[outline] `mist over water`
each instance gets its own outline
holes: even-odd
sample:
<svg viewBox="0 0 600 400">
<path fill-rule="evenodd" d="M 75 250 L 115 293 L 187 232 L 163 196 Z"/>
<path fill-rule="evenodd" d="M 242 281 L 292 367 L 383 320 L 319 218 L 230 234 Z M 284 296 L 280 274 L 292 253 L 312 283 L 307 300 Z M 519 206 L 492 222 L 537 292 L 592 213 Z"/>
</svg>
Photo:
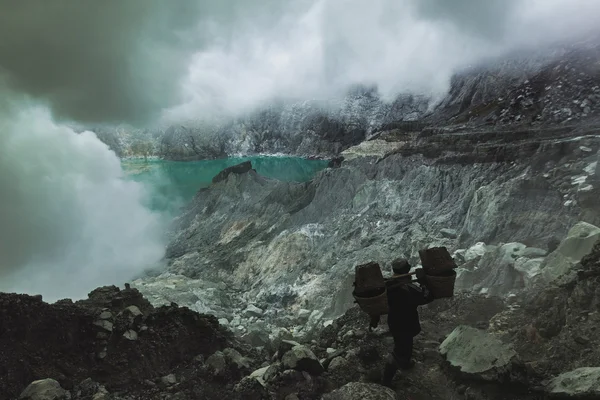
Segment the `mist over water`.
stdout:
<svg viewBox="0 0 600 400">
<path fill-rule="evenodd" d="M 191 201 L 200 189 L 210 186 L 214 177 L 226 168 L 245 162 L 250 161 L 258 174 L 264 177 L 287 182 L 305 182 L 311 180 L 318 171 L 326 168 L 329 162 L 328 160 L 311 160 L 294 157 L 268 156 L 253 156 L 249 157 L 235 157 L 223 159 L 195 161 L 136 160 L 124 160 L 122 164 L 125 172 L 132 180 L 146 184 L 150 193 L 148 207 L 173 217 L 177 216 L 181 209 Z"/>
</svg>

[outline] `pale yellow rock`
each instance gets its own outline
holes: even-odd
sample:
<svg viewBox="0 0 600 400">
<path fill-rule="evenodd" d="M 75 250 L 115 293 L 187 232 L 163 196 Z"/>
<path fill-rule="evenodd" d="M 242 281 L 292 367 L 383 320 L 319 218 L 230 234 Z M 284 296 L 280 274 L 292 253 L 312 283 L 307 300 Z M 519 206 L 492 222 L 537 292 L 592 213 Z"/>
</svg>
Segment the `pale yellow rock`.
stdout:
<svg viewBox="0 0 600 400">
<path fill-rule="evenodd" d="M 600 240 L 600 228 L 585 222 L 580 222 L 573 227 L 568 233 L 567 237 L 563 240 L 557 249 L 549 255 L 541 266 L 543 280 L 547 283 L 551 283 L 566 280 L 572 279 L 574 276 L 573 266 L 580 262 L 582 258 L 590 252 L 597 241 Z"/>
<path fill-rule="evenodd" d="M 404 146 L 404 142 L 389 142 L 381 140 L 364 141 L 358 145 L 349 148 L 342 152 L 341 154 L 345 159 L 347 161 L 361 157 L 373 157 L 382 158 L 399 150 Z"/>
</svg>

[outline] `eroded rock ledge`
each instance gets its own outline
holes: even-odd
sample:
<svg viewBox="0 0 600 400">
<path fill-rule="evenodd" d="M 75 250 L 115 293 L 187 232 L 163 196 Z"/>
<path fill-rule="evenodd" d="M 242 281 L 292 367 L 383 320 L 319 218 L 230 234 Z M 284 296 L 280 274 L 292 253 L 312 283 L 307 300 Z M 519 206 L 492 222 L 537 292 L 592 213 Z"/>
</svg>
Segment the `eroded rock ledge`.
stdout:
<svg viewBox="0 0 600 400">
<path fill-rule="evenodd" d="M 600 224 L 600 205 L 594 199 L 600 186 L 596 173 L 600 137 L 564 127 L 558 134 L 495 135 L 480 138 L 478 133 L 456 133 L 450 141 L 445 133 L 401 138 L 392 132 L 375 141 L 347 151 L 341 167 L 324 170 L 310 182 L 298 184 L 267 179 L 252 171 L 232 175 L 201 191 L 175 223 L 171 242 L 167 250 L 170 261 L 169 274 L 132 283 L 154 300 L 182 302 L 183 295 L 198 299 L 188 304 L 198 311 L 214 313 L 241 331 L 248 329 L 235 317 L 250 303 L 265 311 L 263 318 L 270 325 L 288 328 L 310 321 L 295 337 L 309 336 L 313 321 L 338 317 L 352 304 L 351 289 L 353 266 L 376 259 L 386 268 L 392 259 L 402 256 L 409 258 L 414 265 L 419 263 L 418 250 L 428 246 L 443 245 L 453 250 L 466 249 L 479 242 L 503 250 L 488 256 L 481 264 L 463 264 L 464 288 L 478 292 L 486 288 L 490 294 L 504 295 L 527 286 L 546 255 L 554 251 L 553 243 L 560 242 L 577 223 Z M 504 153 L 524 148 L 523 157 L 507 160 L 492 153 L 478 161 L 478 146 L 493 143 Z M 525 251 L 518 265 L 513 261 L 512 244 Z M 434 150 L 440 154 L 431 158 L 426 154 Z M 161 278 L 172 283 L 161 288 Z M 176 281 L 177 290 L 167 289 Z"/>
</svg>

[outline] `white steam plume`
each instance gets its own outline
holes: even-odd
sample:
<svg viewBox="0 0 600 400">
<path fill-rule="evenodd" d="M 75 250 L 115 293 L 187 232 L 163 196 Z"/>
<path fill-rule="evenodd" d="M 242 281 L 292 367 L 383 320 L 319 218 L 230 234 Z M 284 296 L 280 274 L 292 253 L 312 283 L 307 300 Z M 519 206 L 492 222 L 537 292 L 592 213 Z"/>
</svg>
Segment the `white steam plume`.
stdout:
<svg viewBox="0 0 600 400">
<path fill-rule="evenodd" d="M 43 294 L 49 300 L 67 297 L 81 297 L 97 286 L 105 284 L 120 284 L 160 262 L 164 253 L 162 217 L 149 211 L 143 186 L 124 179 L 119 160 L 91 131 L 78 134 L 59 122 L 100 123 L 125 122 L 146 124 L 177 97 L 176 85 L 187 61 L 188 48 L 202 42 L 202 38 L 190 35 L 202 11 L 221 12 L 218 6 L 192 0 L 178 0 L 177 8 L 161 0 L 58 0 L 54 1 L 38 0 L 20 1 L 0 0 L 0 290 Z"/>
<path fill-rule="evenodd" d="M 164 253 L 161 218 L 144 207 L 144 188 L 139 184 L 125 180 L 118 157 L 90 132 L 78 134 L 68 128 L 55 124 L 45 108 L 27 107 L 7 115 L 0 114 L 0 290 L 43 294 L 48 301 L 69 297 L 79 298 L 86 295 L 90 290 L 104 284 L 121 284 L 160 261 Z"/>
</svg>

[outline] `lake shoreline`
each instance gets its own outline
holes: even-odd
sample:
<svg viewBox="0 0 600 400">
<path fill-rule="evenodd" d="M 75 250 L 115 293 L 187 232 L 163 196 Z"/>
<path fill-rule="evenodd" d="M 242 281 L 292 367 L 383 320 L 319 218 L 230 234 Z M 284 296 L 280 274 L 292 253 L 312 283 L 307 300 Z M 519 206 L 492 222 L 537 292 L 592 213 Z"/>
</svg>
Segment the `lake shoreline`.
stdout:
<svg viewBox="0 0 600 400">
<path fill-rule="evenodd" d="M 176 212 L 179 206 L 192 200 L 199 190 L 210 186 L 214 177 L 224 170 L 235 165 L 250 161 L 258 174 L 267 178 L 287 182 L 303 183 L 312 180 L 318 172 L 328 167 L 329 160 L 319 160 L 288 156 L 256 156 L 232 157 L 221 159 L 194 161 L 173 161 L 156 158 L 135 158 L 121 159 L 121 165 L 126 178 L 140 183 L 147 187 L 149 208 L 160 211 L 169 210 Z"/>
<path fill-rule="evenodd" d="M 300 156 L 283 153 L 275 153 L 253 154 L 235 153 L 237 154 L 232 154 L 226 157 L 205 159 L 174 160 L 167 159 L 154 155 L 145 157 L 143 156 L 123 156 L 118 158 L 122 161 L 156 161 L 175 162 L 184 163 L 208 161 L 224 160 L 238 158 L 251 158 L 255 157 L 276 158 L 294 158 L 312 161 L 329 161 L 334 157 L 329 157 L 308 155 Z"/>
</svg>

